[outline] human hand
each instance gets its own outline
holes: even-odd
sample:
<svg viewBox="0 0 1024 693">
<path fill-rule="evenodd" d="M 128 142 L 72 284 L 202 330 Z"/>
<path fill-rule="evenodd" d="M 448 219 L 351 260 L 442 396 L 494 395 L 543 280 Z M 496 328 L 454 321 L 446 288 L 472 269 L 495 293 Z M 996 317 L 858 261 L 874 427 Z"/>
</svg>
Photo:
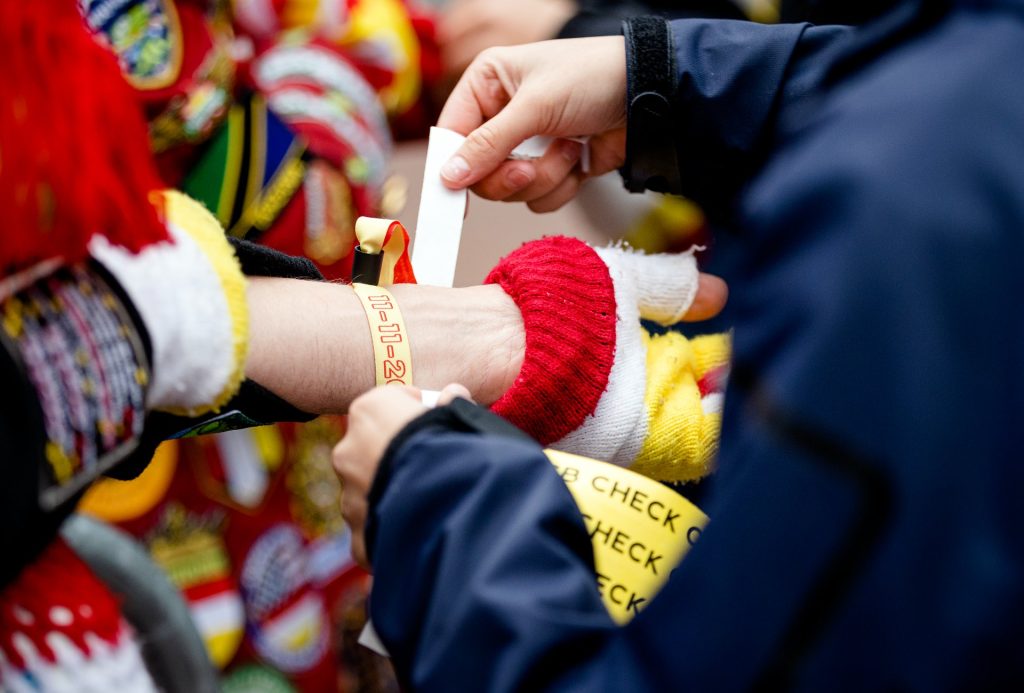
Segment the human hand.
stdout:
<svg viewBox="0 0 1024 693">
<path fill-rule="evenodd" d="M 526 244 L 502 260 L 486 279 L 501 286 L 521 310 L 527 348 L 516 382 L 491 408 L 546 446 L 636 468 L 666 481 L 694 480 L 707 473 L 717 445 L 719 403 L 728 352 L 728 336 L 717 335 L 689 340 L 676 333 L 649 338 L 641 325 L 641 317 L 668 326 L 681 320 L 710 317 L 723 308 L 728 290 L 722 279 L 699 273 L 692 253 L 647 255 L 617 247 L 593 248 L 576 239 L 549 237 Z"/>
<path fill-rule="evenodd" d="M 576 11 L 576 4 L 571 0 L 518 0 L 515 12 L 509 12 L 507 0 L 456 0 L 449 3 L 440 19 L 439 32 L 442 49 L 442 59 L 445 71 L 453 81 L 463 73 L 475 57 L 485 49 L 496 46 L 510 46 L 552 39 Z"/>
<path fill-rule="evenodd" d="M 427 410 L 422 403 L 420 389 L 408 386 L 385 386 L 371 390 L 353 401 L 349 411 L 347 432 L 332 452 L 332 464 L 342 484 L 341 511 L 352 535 L 352 556 L 364 569 L 370 569 L 366 548 L 364 533 L 368 507 L 368 496 L 383 455 L 390 442 L 407 424 Z M 452 384 L 442 389 L 437 406 L 448 404 L 456 397 L 470 398 L 469 392 L 462 385 Z"/>
<path fill-rule="evenodd" d="M 466 141 L 442 170 L 442 181 L 452 189 L 469 188 L 486 199 L 527 202 L 531 209 L 538 212 L 555 210 L 573 198 L 586 176 L 597 176 L 620 167 L 624 161 L 626 80 L 624 39 L 615 36 L 553 41 L 506 48 L 488 48 L 475 59 L 456 86 L 440 115 L 438 125 L 468 136 Z M 540 134 L 558 137 L 590 136 L 590 169 L 585 175 L 578 165 L 582 149 L 580 143 L 558 139 L 541 158 L 531 161 L 506 161 L 512 150 L 527 138 Z"/>
</svg>

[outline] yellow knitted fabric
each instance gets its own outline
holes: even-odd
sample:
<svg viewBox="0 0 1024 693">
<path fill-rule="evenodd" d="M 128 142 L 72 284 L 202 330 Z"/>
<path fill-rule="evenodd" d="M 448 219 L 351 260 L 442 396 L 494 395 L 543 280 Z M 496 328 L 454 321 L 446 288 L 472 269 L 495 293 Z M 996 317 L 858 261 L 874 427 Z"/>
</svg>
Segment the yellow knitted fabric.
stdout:
<svg viewBox="0 0 1024 693">
<path fill-rule="evenodd" d="M 640 452 L 631 469 L 648 477 L 667 482 L 696 481 L 711 472 L 718 445 L 721 417 L 718 412 L 705 414 L 697 382 L 709 371 L 728 362 L 730 351 L 729 335 L 723 333 L 697 337 L 690 340 L 677 332 L 656 336 L 643 334 L 647 351 L 647 381 L 645 395 L 645 411 L 649 429 Z"/>
<path fill-rule="evenodd" d="M 200 410 L 177 411 L 167 410 L 173 414 L 194 416 L 211 411 L 217 411 L 236 394 L 243 379 L 248 347 L 249 329 L 249 317 L 246 293 L 246 280 L 233 249 L 227 241 L 223 228 L 209 210 L 200 203 L 177 191 L 169 190 L 162 193 L 166 218 L 184 231 L 193 239 L 203 252 L 220 281 L 230 317 L 234 350 L 234 369 L 224 388 L 210 404 Z"/>
</svg>

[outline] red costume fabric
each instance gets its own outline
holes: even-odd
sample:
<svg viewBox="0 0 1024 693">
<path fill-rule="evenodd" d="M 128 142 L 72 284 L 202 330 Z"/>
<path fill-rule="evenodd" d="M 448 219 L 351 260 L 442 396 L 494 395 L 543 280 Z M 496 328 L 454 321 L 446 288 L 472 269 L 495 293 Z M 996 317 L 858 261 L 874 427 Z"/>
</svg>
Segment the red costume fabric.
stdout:
<svg viewBox="0 0 1024 693">
<path fill-rule="evenodd" d="M 202 0 L 162 0 L 158 2 L 124 2 L 121 12 L 108 13 L 103 2 L 85 2 L 85 16 L 115 54 L 150 117 L 150 136 L 164 179 L 205 204 L 232 236 L 255 241 L 286 253 L 309 257 L 328 279 L 346 279 L 351 275 L 355 220 L 359 215 L 382 216 L 392 140 L 388 118 L 400 117 L 407 132 L 414 113 L 428 113 L 418 99 L 390 99 L 402 79 L 382 48 L 389 44 L 367 28 L 374 0 L 320 4 L 338 9 L 333 23 L 311 25 L 284 2 L 213 4 Z M 146 486 L 145 501 L 126 508 L 118 502 L 120 482 L 106 482 L 85 498 L 84 509 L 117 523 L 140 539 L 185 597 L 214 663 L 224 671 L 226 686 L 281 676 L 300 690 L 386 690 L 391 684 L 386 667 L 353 641 L 367 589 L 366 576 L 348 560 L 348 534 L 340 516 L 338 483 L 330 466 L 329 451 L 345 430 L 341 417 L 324 417 L 309 424 L 286 424 L 179 440 L 166 447 L 133 487 Z M 398 258 L 393 281 L 413 281 L 406 231 L 398 226 L 384 244 Z M 414 23 L 404 2 L 384 1 L 408 16 L 391 15 L 429 34 L 430 21 L 420 14 Z M 131 12 L 148 12 L 145 31 Z M 381 24 L 375 30 L 382 34 L 405 29 Z M 424 47 L 426 65 L 437 54 Z"/>
</svg>

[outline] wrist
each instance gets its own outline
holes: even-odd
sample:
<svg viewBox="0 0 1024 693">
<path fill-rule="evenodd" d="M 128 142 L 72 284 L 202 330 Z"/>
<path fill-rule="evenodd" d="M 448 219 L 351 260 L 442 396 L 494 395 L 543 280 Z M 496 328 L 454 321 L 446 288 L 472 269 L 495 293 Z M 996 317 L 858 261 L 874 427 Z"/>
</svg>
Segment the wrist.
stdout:
<svg viewBox="0 0 1024 693">
<path fill-rule="evenodd" d="M 344 413 L 353 398 L 375 386 L 374 357 L 366 315 L 351 287 L 339 284 L 256 277 L 249 282 L 248 295 L 251 311 L 251 347 L 245 374 L 299 409 L 317 413 Z M 393 285 L 388 288 L 403 312 L 412 352 L 413 384 L 424 389 L 439 389 L 452 382 L 463 383 L 478 402 L 488 404 L 498 399 L 514 382 L 522 363 L 525 340 L 519 309 L 497 285 L 454 289 L 414 285 Z"/>
<path fill-rule="evenodd" d="M 525 336 L 521 315 L 515 303 L 499 286 L 491 285 L 452 289 L 413 285 L 395 285 L 388 288 L 402 307 L 408 327 L 411 342 L 415 386 L 428 389 L 438 389 L 452 382 L 459 382 L 467 387 L 475 400 L 483 404 L 492 404 L 511 387 L 521 368 L 525 349 Z"/>
<path fill-rule="evenodd" d="M 344 413 L 353 399 L 374 386 L 374 358 L 369 329 L 364 311 L 351 287 L 327 282 L 307 281 L 270 277 L 257 277 L 250 280 L 248 290 L 251 318 L 250 351 L 245 374 L 299 409 L 317 414 Z"/>
</svg>

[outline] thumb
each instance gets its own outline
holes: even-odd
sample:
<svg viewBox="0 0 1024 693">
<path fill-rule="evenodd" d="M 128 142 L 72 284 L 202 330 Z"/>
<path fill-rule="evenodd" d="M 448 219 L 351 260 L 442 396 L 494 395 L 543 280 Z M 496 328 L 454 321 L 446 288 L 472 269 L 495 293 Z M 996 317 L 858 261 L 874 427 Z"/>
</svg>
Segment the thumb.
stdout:
<svg viewBox="0 0 1024 693">
<path fill-rule="evenodd" d="M 698 293 L 699 274 L 693 250 L 682 253 L 647 255 L 640 251 L 614 247 L 597 249 L 606 264 L 618 264 L 632 280 L 640 317 L 668 326 L 680 322 L 691 306 Z"/>
<path fill-rule="evenodd" d="M 459 189 L 471 186 L 495 170 L 511 153 L 516 147 L 529 137 L 537 133 L 537 124 L 531 116 L 529 111 L 514 99 L 495 116 L 470 132 L 465 141 L 441 169 L 442 180 L 448 188 Z"/>
</svg>

